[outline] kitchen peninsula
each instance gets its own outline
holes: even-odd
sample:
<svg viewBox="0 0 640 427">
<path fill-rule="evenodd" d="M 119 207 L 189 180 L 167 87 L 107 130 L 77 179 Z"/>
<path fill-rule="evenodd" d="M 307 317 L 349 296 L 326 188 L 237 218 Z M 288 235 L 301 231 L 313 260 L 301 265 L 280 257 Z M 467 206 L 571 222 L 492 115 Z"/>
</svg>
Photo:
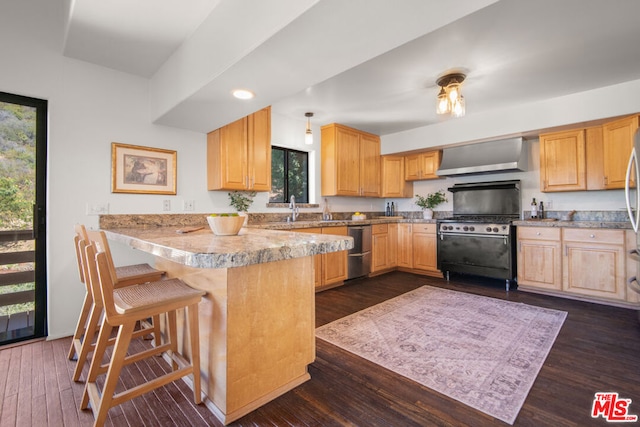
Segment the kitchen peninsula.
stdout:
<svg viewBox="0 0 640 427">
<path fill-rule="evenodd" d="M 176 226 L 147 226 L 136 228 L 106 228 L 101 224 L 109 239 L 156 256 L 156 267 L 167 271 L 170 277 L 179 277 L 192 287 L 206 291 L 199 312 L 202 385 L 207 405 L 223 423 L 228 424 L 311 378 L 306 367 L 315 360 L 315 304 L 313 255 L 350 249 L 353 245 L 353 239 L 345 236 L 297 233 L 282 231 L 242 228 L 238 236 L 214 236 L 208 228 L 178 235 Z M 187 346 L 181 346 L 180 351 L 187 352 Z"/>
</svg>

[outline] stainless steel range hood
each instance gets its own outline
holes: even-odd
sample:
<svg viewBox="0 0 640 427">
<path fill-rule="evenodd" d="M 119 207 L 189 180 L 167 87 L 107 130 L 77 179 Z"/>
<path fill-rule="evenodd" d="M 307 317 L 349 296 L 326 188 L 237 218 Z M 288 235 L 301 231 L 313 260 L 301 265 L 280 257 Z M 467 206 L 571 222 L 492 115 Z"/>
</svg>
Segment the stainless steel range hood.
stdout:
<svg viewBox="0 0 640 427">
<path fill-rule="evenodd" d="M 493 173 L 499 172 L 520 171 L 526 170 L 527 159 L 523 147 L 523 138 L 520 137 L 447 148 L 443 150 L 442 162 L 437 172 L 438 176 L 446 176 Z"/>
</svg>

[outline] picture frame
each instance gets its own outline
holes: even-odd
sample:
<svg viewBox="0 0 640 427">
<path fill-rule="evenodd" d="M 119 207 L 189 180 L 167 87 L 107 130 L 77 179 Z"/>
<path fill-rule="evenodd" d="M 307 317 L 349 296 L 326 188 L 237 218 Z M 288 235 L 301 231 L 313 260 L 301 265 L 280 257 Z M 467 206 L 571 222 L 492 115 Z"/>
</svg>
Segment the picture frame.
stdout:
<svg viewBox="0 0 640 427">
<path fill-rule="evenodd" d="M 177 151 L 112 142 L 112 193 L 160 194 L 169 195 L 176 195 L 177 189 Z"/>
</svg>

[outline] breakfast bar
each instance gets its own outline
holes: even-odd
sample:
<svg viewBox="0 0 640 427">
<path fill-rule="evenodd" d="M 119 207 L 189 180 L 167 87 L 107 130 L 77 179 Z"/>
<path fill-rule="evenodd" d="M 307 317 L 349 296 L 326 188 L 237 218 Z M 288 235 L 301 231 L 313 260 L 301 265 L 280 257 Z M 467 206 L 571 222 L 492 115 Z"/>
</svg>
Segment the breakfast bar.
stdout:
<svg viewBox="0 0 640 427">
<path fill-rule="evenodd" d="M 202 387 L 207 406 L 224 424 L 228 424 L 311 378 L 306 367 L 315 360 L 315 336 L 314 255 L 345 250 L 353 248 L 353 239 L 345 236 L 306 234 L 283 231 L 243 228 L 237 236 L 215 236 L 208 228 L 184 234 L 176 233 L 176 227 L 106 228 L 107 238 L 155 256 L 156 267 L 166 271 L 169 277 L 178 277 L 193 287 L 207 292 L 200 305 L 199 315 Z M 189 358 L 188 345 L 180 345 L 179 351 Z"/>
</svg>

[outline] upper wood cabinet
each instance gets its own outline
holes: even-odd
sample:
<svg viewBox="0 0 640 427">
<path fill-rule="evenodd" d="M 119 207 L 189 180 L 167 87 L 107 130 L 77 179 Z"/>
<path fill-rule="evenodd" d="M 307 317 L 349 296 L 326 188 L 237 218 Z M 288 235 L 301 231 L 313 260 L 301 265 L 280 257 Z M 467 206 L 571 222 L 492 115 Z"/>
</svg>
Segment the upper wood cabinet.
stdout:
<svg viewBox="0 0 640 427">
<path fill-rule="evenodd" d="M 338 124 L 329 124 L 321 128 L 321 192 L 323 196 L 348 196 L 379 197 L 380 193 L 380 137 Z"/>
<path fill-rule="evenodd" d="M 207 134 L 207 182 L 208 190 L 241 190 L 270 191 L 271 187 L 271 122 L 270 107 L 268 107 L 221 128 Z"/>
<path fill-rule="evenodd" d="M 555 191 L 570 191 L 616 189 L 624 188 L 628 161 L 633 145 L 634 135 L 639 126 L 639 115 L 629 117 L 609 122 L 599 126 L 545 134 L 540 134 L 540 168 L 541 190 L 550 192 Z"/>
<path fill-rule="evenodd" d="M 441 178 L 437 175 L 437 171 L 440 165 L 441 157 L 441 150 L 436 150 L 427 152 L 414 154 L 405 156 L 405 180 L 409 181 L 433 179 Z"/>
<path fill-rule="evenodd" d="M 381 156 L 381 175 L 382 179 L 381 188 L 381 197 L 405 198 L 409 198 L 413 197 L 413 183 L 405 180 L 405 158 L 401 156 Z"/>
<path fill-rule="evenodd" d="M 602 126 L 602 134 L 604 145 L 603 159 L 604 161 L 604 185 L 606 189 L 617 189 L 625 187 L 626 172 L 628 162 L 633 146 L 635 133 L 639 126 L 639 116 L 635 115 L 626 118 L 607 123 Z"/>
<path fill-rule="evenodd" d="M 570 131 L 545 134 L 540 135 L 540 169 L 541 191 L 574 191 L 586 189 L 585 129 L 579 129 Z"/>
</svg>

